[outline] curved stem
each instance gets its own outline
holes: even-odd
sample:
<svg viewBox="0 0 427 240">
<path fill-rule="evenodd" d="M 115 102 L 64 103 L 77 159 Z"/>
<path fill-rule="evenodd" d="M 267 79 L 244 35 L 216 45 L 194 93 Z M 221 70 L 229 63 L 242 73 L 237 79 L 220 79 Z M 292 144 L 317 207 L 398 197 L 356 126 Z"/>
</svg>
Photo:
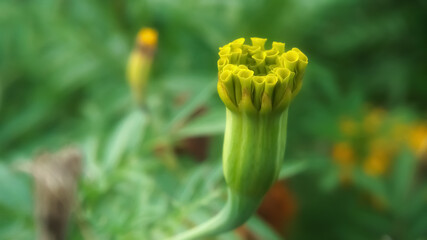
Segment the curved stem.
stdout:
<svg viewBox="0 0 427 240">
<path fill-rule="evenodd" d="M 230 190 L 228 192 L 228 199 L 226 204 L 224 207 L 217 215 L 206 222 L 190 230 L 176 236 L 170 240 L 187 240 L 204 239 L 211 236 L 228 231 L 232 230 L 243 224 L 252 214 L 257 208 L 261 201 L 261 199 L 254 199 L 237 194 Z"/>
<path fill-rule="evenodd" d="M 287 110 L 282 113 L 269 115 L 257 114 L 251 115 L 233 112 L 227 109 L 226 125 L 223 152 L 223 170 L 228 189 L 228 197 L 227 202 L 223 209 L 214 217 L 206 222 L 171 239 L 174 240 L 185 240 L 202 239 L 234 229 L 242 224 L 256 211 L 258 206 L 271 185 L 276 181 L 284 154 L 286 138 Z"/>
</svg>

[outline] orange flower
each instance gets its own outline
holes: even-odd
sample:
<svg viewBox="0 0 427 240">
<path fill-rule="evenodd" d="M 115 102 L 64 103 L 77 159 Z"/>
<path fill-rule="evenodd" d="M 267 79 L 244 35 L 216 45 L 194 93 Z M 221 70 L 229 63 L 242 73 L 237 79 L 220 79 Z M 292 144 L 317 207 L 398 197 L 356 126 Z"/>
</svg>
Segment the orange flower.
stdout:
<svg viewBox="0 0 427 240">
<path fill-rule="evenodd" d="M 354 164 L 355 155 L 352 147 L 349 143 L 345 142 L 339 142 L 341 143 L 336 143 L 333 147 L 332 152 L 332 156 L 333 158 L 339 165 L 344 166 L 350 166 Z"/>
<path fill-rule="evenodd" d="M 372 150 L 368 156 L 365 160 L 363 166 L 363 168 L 366 174 L 373 176 L 380 176 L 384 174 L 388 169 L 390 162 L 390 155 L 386 148 L 381 147 L 377 147 L 372 149 Z"/>
<path fill-rule="evenodd" d="M 341 143 L 337 143 L 333 146 L 332 153 L 332 158 L 333 158 L 335 162 L 337 162 L 340 168 L 340 181 L 343 183 L 347 183 L 351 182 L 352 176 L 352 169 L 354 165 L 355 161 L 355 155 L 354 151 L 352 147 L 349 143 L 345 142 L 339 142 Z"/>
</svg>

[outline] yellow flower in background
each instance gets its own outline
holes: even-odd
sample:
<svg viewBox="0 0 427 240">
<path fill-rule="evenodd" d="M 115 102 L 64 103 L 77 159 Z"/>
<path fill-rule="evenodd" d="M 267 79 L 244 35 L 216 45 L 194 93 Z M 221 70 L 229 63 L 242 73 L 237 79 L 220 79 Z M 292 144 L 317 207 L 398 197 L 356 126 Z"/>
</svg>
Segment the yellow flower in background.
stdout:
<svg viewBox="0 0 427 240">
<path fill-rule="evenodd" d="M 347 142 L 339 142 L 341 143 L 336 143 L 333 147 L 332 152 L 332 156 L 334 160 L 338 165 L 340 169 L 339 171 L 340 173 L 340 181 L 343 183 L 347 183 L 351 182 L 352 176 L 352 171 L 355 164 L 355 153 L 353 148 L 352 145 Z"/>
<path fill-rule="evenodd" d="M 363 122 L 363 127 L 366 133 L 371 134 L 372 134 L 378 131 L 384 120 L 386 116 L 386 112 L 384 109 L 378 108 L 374 108 L 364 117 Z"/>
<path fill-rule="evenodd" d="M 372 150 L 369 154 L 365 160 L 363 164 L 363 168 L 366 174 L 373 176 L 379 176 L 383 175 L 387 171 L 390 164 L 390 158 L 389 151 L 385 148 L 378 147 L 373 149 Z"/>
<path fill-rule="evenodd" d="M 136 43 L 132 51 L 128 61 L 127 70 L 127 77 L 129 84 L 131 88 L 132 94 L 137 104 L 143 104 L 144 100 L 144 96 L 147 85 L 148 79 L 152 65 L 154 54 L 157 48 L 158 36 L 157 31 L 151 28 L 142 28 L 138 33 L 136 39 Z"/>
<path fill-rule="evenodd" d="M 423 123 L 422 123 L 414 126 L 409 132 L 409 145 L 414 152 L 418 154 L 426 144 L 427 140 L 427 124 Z"/>
<path fill-rule="evenodd" d="M 384 175 L 387 171 L 389 167 L 391 159 L 396 151 L 390 143 L 390 139 L 379 136 L 377 138 L 373 139 L 369 142 L 369 147 L 368 145 L 369 150 L 368 154 L 363 163 L 363 168 L 364 172 L 368 175 L 375 176 L 379 176 Z"/>
<path fill-rule="evenodd" d="M 353 147 L 347 142 L 339 142 L 341 143 L 336 143 L 333 147 L 332 152 L 332 156 L 333 158 L 339 165 L 344 166 L 350 166 L 354 164 L 355 162 L 355 155 Z"/>
<path fill-rule="evenodd" d="M 390 139 L 386 137 L 381 135 L 376 135 L 378 136 L 373 137 L 367 142 L 366 146 L 370 152 L 374 151 L 376 149 L 382 149 L 380 150 L 391 152 L 392 148 L 392 145 L 390 145 Z"/>
<path fill-rule="evenodd" d="M 407 143 L 409 139 L 408 137 L 408 133 L 411 132 L 411 125 L 408 124 L 400 121 L 395 123 L 392 125 L 391 134 L 390 132 L 391 139 L 390 139 L 393 143 L 393 145 L 398 146 L 402 146 L 402 144 L 406 144 Z"/>
<path fill-rule="evenodd" d="M 398 153 L 408 147 L 416 154 L 418 159 L 427 159 L 427 122 L 417 122 L 409 119 L 404 115 L 391 114 L 380 108 L 375 108 L 371 110 L 365 111 L 365 115 L 360 123 L 352 118 L 345 116 L 341 117 L 338 126 L 344 140 L 333 145 L 332 153 L 332 157 L 335 163 L 338 164 L 340 173 L 342 180 L 351 180 L 352 172 L 355 167 L 361 167 L 367 175 L 378 177 L 382 176 L 388 172 L 392 162 Z M 358 156 L 366 156 L 359 159 Z"/>
</svg>

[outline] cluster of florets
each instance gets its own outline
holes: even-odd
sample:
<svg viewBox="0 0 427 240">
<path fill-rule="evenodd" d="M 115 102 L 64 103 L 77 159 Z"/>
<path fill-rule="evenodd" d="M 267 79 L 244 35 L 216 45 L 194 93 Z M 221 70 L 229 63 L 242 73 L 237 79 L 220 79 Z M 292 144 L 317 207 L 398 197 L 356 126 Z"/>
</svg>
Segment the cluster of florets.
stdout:
<svg viewBox="0 0 427 240">
<path fill-rule="evenodd" d="M 238 112 L 259 113 L 280 112 L 287 108 L 290 102 L 300 90 L 305 69 L 308 62 L 307 58 L 299 49 L 295 48 L 285 52 L 285 43 L 273 42 L 271 49 L 265 50 L 264 46 L 267 39 L 257 38 L 251 38 L 252 45 L 244 44 L 245 38 L 240 38 L 220 48 L 218 64 L 218 91 L 222 100 L 230 110 Z"/>
</svg>

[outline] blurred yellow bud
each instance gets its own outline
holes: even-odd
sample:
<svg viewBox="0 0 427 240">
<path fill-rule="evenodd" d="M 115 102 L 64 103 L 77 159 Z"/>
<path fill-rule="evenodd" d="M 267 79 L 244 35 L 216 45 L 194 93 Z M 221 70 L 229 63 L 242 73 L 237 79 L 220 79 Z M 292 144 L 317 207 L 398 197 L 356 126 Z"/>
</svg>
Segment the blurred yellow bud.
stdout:
<svg viewBox="0 0 427 240">
<path fill-rule="evenodd" d="M 158 32 L 155 30 L 151 28 L 143 28 L 138 32 L 137 39 L 138 45 L 146 46 L 155 48 L 157 46 L 158 36 Z"/>
<path fill-rule="evenodd" d="M 147 85 L 148 79 L 150 72 L 152 64 L 154 54 L 157 47 L 158 35 L 157 31 L 153 29 L 149 28 L 142 28 L 138 33 L 136 39 L 136 43 L 134 48 L 131 53 L 128 61 L 127 70 L 127 77 L 129 84 L 131 88 L 132 94 L 137 104 L 143 104 L 144 100 L 144 95 Z"/>
</svg>

